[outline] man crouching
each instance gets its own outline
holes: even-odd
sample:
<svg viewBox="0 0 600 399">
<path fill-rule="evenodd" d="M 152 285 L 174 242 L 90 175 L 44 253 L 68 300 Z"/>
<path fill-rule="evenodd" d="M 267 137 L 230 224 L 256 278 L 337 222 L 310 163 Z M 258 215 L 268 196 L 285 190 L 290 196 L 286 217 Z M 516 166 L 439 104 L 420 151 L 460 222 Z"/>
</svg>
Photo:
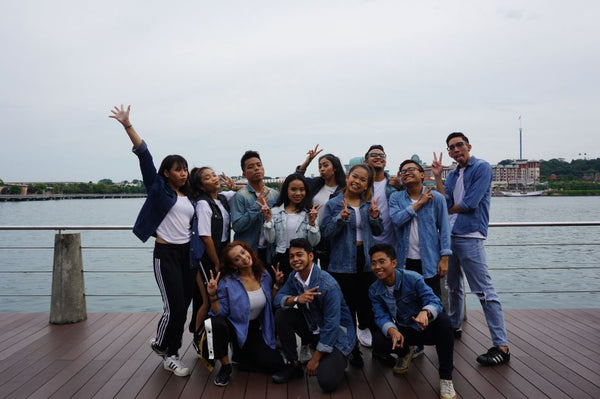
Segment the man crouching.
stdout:
<svg viewBox="0 0 600 399">
<path fill-rule="evenodd" d="M 278 292 L 273 302 L 277 310 L 275 316 L 277 334 L 281 343 L 281 349 L 289 363 L 287 367 L 272 376 L 274 383 L 285 383 L 292 379 L 303 377 L 303 371 L 298 359 L 295 333 L 299 335 L 303 341 L 316 344 L 316 350 L 306 365 L 306 376 L 316 376 L 319 385 L 324 392 L 333 392 L 343 379 L 345 369 L 347 365 L 347 357 L 355 345 L 356 335 L 348 307 L 345 302 L 338 284 L 334 278 L 314 264 L 313 249 L 305 238 L 291 239 L 289 251 L 290 265 L 293 270 L 285 283 Z"/>
<path fill-rule="evenodd" d="M 375 321 L 378 328 L 373 335 L 373 357 L 393 368 L 393 373 L 402 374 L 407 373 L 412 357 L 411 345 L 435 345 L 439 361 L 440 399 L 451 399 L 456 398 L 452 380 L 453 364 L 453 347 L 454 341 L 453 332 L 449 318 L 443 311 L 442 303 L 418 273 L 396 268 L 397 262 L 394 248 L 386 244 L 372 246 L 369 252 L 371 260 L 371 269 L 378 280 L 370 286 L 369 296 L 372 303 Z M 399 359 L 393 359 L 392 352 L 397 355 Z"/>
</svg>

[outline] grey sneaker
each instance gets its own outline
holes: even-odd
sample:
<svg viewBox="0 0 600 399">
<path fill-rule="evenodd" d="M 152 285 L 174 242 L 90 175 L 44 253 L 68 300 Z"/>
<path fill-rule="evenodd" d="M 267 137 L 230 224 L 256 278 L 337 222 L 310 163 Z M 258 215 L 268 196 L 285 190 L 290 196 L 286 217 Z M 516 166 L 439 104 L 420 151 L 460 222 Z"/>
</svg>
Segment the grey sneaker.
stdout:
<svg viewBox="0 0 600 399">
<path fill-rule="evenodd" d="M 404 356 L 397 359 L 395 366 L 393 368 L 393 373 L 396 374 L 404 374 L 408 372 L 409 366 L 413 356 L 413 351 L 410 347 L 408 353 Z"/>
<path fill-rule="evenodd" d="M 165 358 L 163 362 L 163 368 L 172 372 L 176 375 L 182 377 L 190 375 L 190 370 L 183 364 L 177 355 L 172 355 Z"/>
<path fill-rule="evenodd" d="M 451 380 L 447 380 L 441 379 L 440 382 L 440 399 L 455 399 L 456 397 L 456 393 L 453 386 L 453 381 Z"/>
<path fill-rule="evenodd" d="M 365 347 L 370 348 L 372 345 L 372 336 L 371 331 L 367 328 L 365 329 L 358 329 L 357 332 L 357 337 L 360 344 Z"/>
</svg>

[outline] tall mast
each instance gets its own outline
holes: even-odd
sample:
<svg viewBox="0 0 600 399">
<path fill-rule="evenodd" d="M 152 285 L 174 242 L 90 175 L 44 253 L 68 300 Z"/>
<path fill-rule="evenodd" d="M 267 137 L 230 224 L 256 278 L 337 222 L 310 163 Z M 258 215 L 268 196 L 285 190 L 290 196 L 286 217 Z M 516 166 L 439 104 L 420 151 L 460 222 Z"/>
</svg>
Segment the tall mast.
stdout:
<svg viewBox="0 0 600 399">
<path fill-rule="evenodd" d="M 520 152 L 519 159 L 523 159 L 522 152 L 522 129 L 521 120 L 521 116 L 519 116 L 519 128 L 520 148 Z"/>
</svg>

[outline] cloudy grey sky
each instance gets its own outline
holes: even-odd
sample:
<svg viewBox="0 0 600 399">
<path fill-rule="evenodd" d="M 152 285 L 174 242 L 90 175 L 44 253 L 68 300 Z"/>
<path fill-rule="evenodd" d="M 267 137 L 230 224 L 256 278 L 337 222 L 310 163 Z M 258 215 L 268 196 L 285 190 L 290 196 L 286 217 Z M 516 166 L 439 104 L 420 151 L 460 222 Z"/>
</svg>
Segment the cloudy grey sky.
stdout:
<svg viewBox="0 0 600 399">
<path fill-rule="evenodd" d="M 444 151 L 446 135 L 453 131 L 465 131 L 473 145 L 472 153 L 493 163 L 519 155 L 518 116 L 522 115 L 525 157 L 538 159 L 600 157 L 600 50 L 600 2 L 591 0 L 465 1 L 330 1 L 153 1 L 23 0 L 0 4 L 0 36 L 3 60 L 0 64 L 0 177 L 6 181 L 96 181 L 105 177 L 117 180 L 139 178 L 138 166 L 122 127 L 107 117 L 113 104 L 132 104 L 132 122 L 150 147 L 157 163 L 169 152 L 184 155 L 192 166 L 208 165 L 232 175 L 240 174 L 239 158 L 246 149 L 260 150 L 268 176 L 284 176 L 303 160 L 307 149 L 317 143 L 346 162 L 352 157 L 362 155 L 371 143 L 384 144 L 390 170 L 415 153 L 430 163 L 433 151 Z"/>
</svg>

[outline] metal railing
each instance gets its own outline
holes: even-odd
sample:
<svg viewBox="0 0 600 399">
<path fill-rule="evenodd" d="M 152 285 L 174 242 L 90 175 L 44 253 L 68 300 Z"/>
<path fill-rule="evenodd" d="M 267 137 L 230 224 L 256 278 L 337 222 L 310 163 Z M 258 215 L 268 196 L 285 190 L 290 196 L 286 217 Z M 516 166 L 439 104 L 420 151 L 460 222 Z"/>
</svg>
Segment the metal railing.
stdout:
<svg viewBox="0 0 600 399">
<path fill-rule="evenodd" d="M 133 227 L 128 225 L 58 225 L 22 226 L 16 225 L 12 226 L 0 225 L 0 231 L 54 231 L 58 234 L 68 231 L 129 231 Z M 600 226 L 600 221 L 592 221 L 572 222 L 512 222 L 490 223 L 490 228 L 514 228 L 565 227 L 585 227 Z M 577 242 L 573 243 L 563 242 L 517 243 L 495 244 L 486 243 L 486 247 L 505 247 L 566 246 L 600 247 L 600 237 L 595 237 L 595 239 L 588 242 Z M 497 291 L 501 294 L 540 294 L 555 293 L 559 294 L 600 293 L 600 289 L 592 289 L 585 290 L 547 290 Z M 153 247 L 140 244 L 132 246 L 81 246 L 81 251 L 100 250 L 125 250 L 132 251 L 141 250 L 148 251 Z M 597 263 L 592 266 L 586 266 L 528 267 L 524 270 L 530 271 L 563 270 L 587 270 L 600 268 Z M 154 270 L 150 268 L 143 270 L 85 270 L 84 264 L 84 274 L 114 273 L 129 274 L 152 274 Z M 52 250 L 53 246 L 26 246 L 0 245 L 0 251 L 15 251 Z M 159 297 L 159 294 L 114 294 L 91 292 L 85 292 L 86 297 Z M 0 279 L 3 275 L 52 274 L 52 270 L 4 270 L 0 269 Z M 0 292 L 0 297 L 50 297 L 50 294 L 31 293 L 27 294 L 12 294 L 8 292 Z M 508 271 L 517 269 L 509 267 L 489 267 L 493 271 Z"/>
</svg>

